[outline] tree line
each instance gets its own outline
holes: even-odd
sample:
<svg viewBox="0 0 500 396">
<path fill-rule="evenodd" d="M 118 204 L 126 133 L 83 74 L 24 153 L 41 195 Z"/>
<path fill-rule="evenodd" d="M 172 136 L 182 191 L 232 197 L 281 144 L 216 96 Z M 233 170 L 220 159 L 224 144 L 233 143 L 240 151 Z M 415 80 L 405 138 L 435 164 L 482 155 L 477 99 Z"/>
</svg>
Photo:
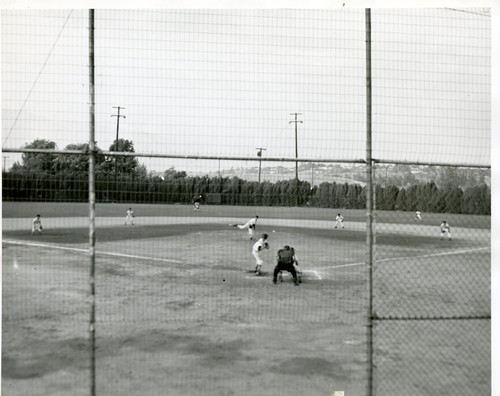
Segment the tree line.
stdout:
<svg viewBox="0 0 500 396">
<path fill-rule="evenodd" d="M 151 174 L 134 156 L 107 157 L 97 148 L 95 174 L 96 202 L 159 203 L 191 203 L 194 195 L 202 195 L 204 203 L 211 204 L 260 206 L 306 206 L 326 208 L 361 209 L 366 208 L 366 187 L 353 183 L 324 182 L 317 186 L 312 186 L 308 181 L 284 180 L 272 183 L 267 181 L 260 182 L 244 180 L 235 176 L 228 177 L 188 176 L 185 171 L 178 171 L 173 168 L 168 169 L 160 176 Z M 2 186 L 4 201 L 61 201 L 88 202 L 88 159 L 86 155 L 67 154 L 23 153 L 22 163 L 15 163 L 8 172 L 4 172 Z M 374 184 L 375 208 L 380 210 L 419 211 L 440 213 L 474 214 L 491 215 L 491 192 L 489 186 L 483 183 L 469 188 L 454 187 L 450 184 L 438 187 L 434 181 L 404 186 Z M 26 148 L 56 149 L 55 143 L 44 140 L 37 140 Z M 134 152 L 133 142 L 120 138 L 116 150 Z M 66 146 L 67 150 L 88 150 L 88 144 Z M 109 151 L 116 151 L 114 143 Z"/>
<path fill-rule="evenodd" d="M 313 187 L 307 181 L 285 180 L 274 183 L 247 181 L 237 177 L 225 178 L 203 176 L 168 178 L 164 180 L 157 176 L 118 175 L 116 179 L 107 175 L 97 174 L 95 178 L 96 202 L 174 203 L 191 203 L 194 195 L 202 195 L 204 203 L 213 204 L 257 206 L 306 206 L 328 208 L 361 209 L 366 208 L 366 188 L 356 184 L 325 182 Z M 477 214 L 487 215 L 491 214 L 491 190 L 486 184 L 466 189 L 456 188 L 438 188 L 434 182 L 403 188 L 395 186 L 375 186 L 375 208 L 381 210 L 420 211 L 440 213 Z M 29 173 L 4 172 L 3 177 L 3 200 L 8 201 L 64 201 L 83 202 L 88 201 L 88 176 L 86 172 L 76 175 L 41 175 Z"/>
</svg>

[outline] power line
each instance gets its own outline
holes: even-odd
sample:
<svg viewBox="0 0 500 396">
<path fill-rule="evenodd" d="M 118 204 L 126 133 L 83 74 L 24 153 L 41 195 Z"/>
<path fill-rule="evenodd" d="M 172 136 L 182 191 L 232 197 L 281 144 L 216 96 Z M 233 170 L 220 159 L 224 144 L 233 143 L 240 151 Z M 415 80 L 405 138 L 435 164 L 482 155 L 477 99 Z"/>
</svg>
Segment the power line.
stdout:
<svg viewBox="0 0 500 396">
<path fill-rule="evenodd" d="M 469 10 L 463 9 L 449 8 L 445 8 L 452 11 L 460 12 L 477 15 L 489 17 L 491 16 L 489 12 L 482 13 L 480 12 L 476 12 Z"/>
<path fill-rule="evenodd" d="M 22 112 L 30 97 L 30 96 L 34 89 L 53 51 L 70 17 L 73 10 L 70 11 L 66 19 L 57 36 L 55 41 L 50 50 L 38 74 L 21 107 L 11 127 L 10 126 L 9 132 L 4 140 L 4 144 L 9 137 L 13 130 Z"/>
</svg>

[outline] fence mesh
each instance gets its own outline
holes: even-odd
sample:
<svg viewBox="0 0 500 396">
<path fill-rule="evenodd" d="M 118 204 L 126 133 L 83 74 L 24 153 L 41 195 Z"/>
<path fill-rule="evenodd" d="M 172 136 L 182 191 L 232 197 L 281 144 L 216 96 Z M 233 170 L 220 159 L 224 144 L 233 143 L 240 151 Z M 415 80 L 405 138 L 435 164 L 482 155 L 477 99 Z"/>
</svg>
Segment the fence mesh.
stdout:
<svg viewBox="0 0 500 396">
<path fill-rule="evenodd" d="M 490 146 L 490 136 L 481 132 L 490 128 L 490 24 L 489 10 L 471 9 L 460 10 L 445 8 L 441 9 L 393 10 L 373 10 L 372 41 L 372 69 L 375 97 L 373 103 L 374 158 L 382 158 L 394 161 L 404 159 L 422 162 L 473 163 L 484 164 L 489 155 L 483 148 Z M 440 138 L 433 144 L 436 134 Z"/>
<path fill-rule="evenodd" d="M 490 394 L 490 217 L 491 213 L 490 136 L 490 9 L 371 9 L 371 26 L 366 26 L 365 9 L 255 9 L 95 10 L 95 88 L 96 295 L 96 379 L 88 376 L 89 114 L 89 13 L 85 10 L 1 10 L 3 154 L 2 389 L 6 394 L 88 394 L 89 382 L 97 381 L 97 394 L 221 394 L 326 395 L 338 391 L 350 395 Z M 276 287 L 271 282 L 276 251 L 286 243 L 295 246 L 304 281 L 295 289 L 287 272 Z M 271 249 L 264 252 L 264 276 L 255 276 L 252 232 L 236 227 L 259 214 L 257 234 L 268 233 Z M 373 164 L 366 161 L 367 122 L 366 73 L 367 57 L 371 59 Z M 367 247 L 367 189 L 373 185 L 373 244 Z M 32 228 L 35 215 L 42 214 L 43 232 Z M 366 53 L 366 28 L 371 29 L 371 54 Z M 371 264 L 365 259 L 370 248 L 375 252 Z M 367 167 L 373 167 L 373 180 L 367 179 Z"/>
</svg>

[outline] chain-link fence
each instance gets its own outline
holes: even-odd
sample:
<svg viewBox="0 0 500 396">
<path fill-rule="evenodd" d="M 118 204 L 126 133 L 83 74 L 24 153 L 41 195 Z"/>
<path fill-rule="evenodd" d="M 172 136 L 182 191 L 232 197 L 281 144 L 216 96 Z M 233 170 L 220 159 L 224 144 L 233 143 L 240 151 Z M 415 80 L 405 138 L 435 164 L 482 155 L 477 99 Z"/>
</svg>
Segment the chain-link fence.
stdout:
<svg viewBox="0 0 500 396">
<path fill-rule="evenodd" d="M 491 180 L 490 169 L 490 14 L 488 9 L 437 9 L 95 10 L 2 10 L 3 233 L 2 391 L 6 394 L 169 394 L 328 395 L 338 391 L 350 395 L 490 394 L 490 279 Z M 277 287 L 272 284 L 274 255 L 264 255 L 267 274 L 254 276 L 253 235 L 243 223 L 258 214 L 258 233 L 267 232 L 272 249 L 292 243 L 303 268 L 303 284 L 293 289 L 287 273 Z M 33 217 L 41 213 L 43 232 Z"/>
</svg>

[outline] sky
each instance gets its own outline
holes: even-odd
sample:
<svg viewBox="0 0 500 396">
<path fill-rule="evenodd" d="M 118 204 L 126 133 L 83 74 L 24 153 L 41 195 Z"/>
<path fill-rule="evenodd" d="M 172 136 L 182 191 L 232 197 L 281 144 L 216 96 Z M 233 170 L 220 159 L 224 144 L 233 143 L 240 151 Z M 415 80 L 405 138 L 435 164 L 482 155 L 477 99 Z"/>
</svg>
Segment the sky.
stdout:
<svg viewBox="0 0 500 396">
<path fill-rule="evenodd" d="M 95 12 L 95 66 L 96 140 L 99 147 L 107 151 L 117 135 L 117 106 L 121 106 L 119 137 L 133 140 L 136 152 L 186 156 L 257 157 L 257 148 L 264 147 L 263 158 L 295 158 L 295 116 L 297 112 L 297 152 L 301 159 L 360 160 L 366 158 L 366 91 L 365 12 L 361 7 L 336 8 L 188 8 L 154 9 L 98 8 Z M 373 158 L 389 161 L 445 162 L 454 164 L 491 165 L 491 14 L 487 7 L 467 7 L 466 1 L 458 3 L 465 8 L 372 8 L 372 112 Z M 38 138 L 53 139 L 61 150 L 68 144 L 88 142 L 89 85 L 88 68 L 88 11 L 84 9 L 53 8 L 41 9 L 3 8 L 2 13 L 2 147 L 20 147 Z M 222 165 L 218 161 L 142 158 L 148 169 L 161 171 L 171 166 L 193 172 L 212 170 Z M 255 166 L 252 162 L 223 161 L 222 167 Z M 3 158 L 7 166 L 20 157 L 8 152 Z"/>
</svg>

